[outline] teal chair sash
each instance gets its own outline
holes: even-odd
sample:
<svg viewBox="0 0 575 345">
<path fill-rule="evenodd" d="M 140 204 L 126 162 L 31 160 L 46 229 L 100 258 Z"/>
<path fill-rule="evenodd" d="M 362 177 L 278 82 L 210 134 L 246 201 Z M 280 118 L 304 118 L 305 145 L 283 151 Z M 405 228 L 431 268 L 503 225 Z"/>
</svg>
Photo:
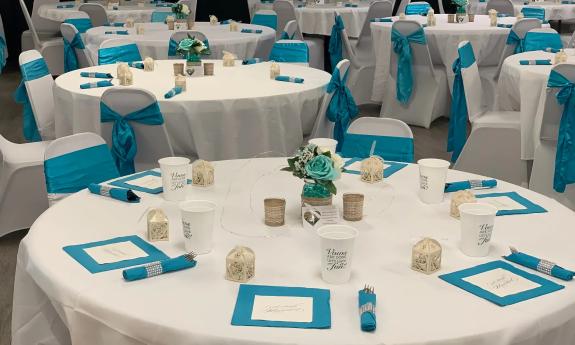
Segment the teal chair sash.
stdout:
<svg viewBox="0 0 575 345">
<path fill-rule="evenodd" d="M 342 30 L 345 28 L 342 18 L 338 14 L 335 17 L 335 22 L 332 28 L 331 35 L 329 40 L 329 44 L 328 51 L 330 55 L 330 59 L 332 70 L 334 70 L 336 66 L 343 58 L 343 43 L 341 35 Z"/>
<path fill-rule="evenodd" d="M 341 150 L 345 134 L 350 124 L 352 119 L 358 115 L 359 111 L 351 93 L 346 84 L 348 74 L 347 71 L 343 79 L 340 78 L 340 70 L 336 68 L 333 73 L 329 85 L 328 83 L 327 93 L 334 93 L 327 109 L 326 115 L 329 121 L 334 122 L 333 138 L 338 141 L 337 151 Z"/>
<path fill-rule="evenodd" d="M 136 44 L 132 43 L 126 45 L 106 48 L 102 48 L 98 50 L 98 64 L 100 65 L 113 64 L 117 62 L 133 62 L 142 60 L 139 50 Z"/>
<path fill-rule="evenodd" d="M 431 7 L 428 3 L 411 3 L 406 6 L 405 10 L 405 14 L 408 15 L 421 15 L 425 14 L 426 15 Z"/>
<path fill-rule="evenodd" d="M 531 7 L 522 7 L 521 12 L 524 16 L 526 18 L 535 18 L 540 20 L 545 23 L 545 11 L 543 8 Z"/>
<path fill-rule="evenodd" d="M 406 36 L 403 35 L 393 27 L 392 29 L 392 38 L 393 50 L 398 57 L 397 62 L 396 98 L 401 103 L 406 105 L 409 101 L 413 90 L 412 57 L 412 52 L 410 43 L 422 44 L 423 45 L 427 44 L 423 27 Z"/>
<path fill-rule="evenodd" d="M 560 35 L 555 32 L 527 32 L 524 39 L 524 51 L 526 52 L 530 51 L 545 50 L 549 49 L 554 50 L 558 50 L 563 48 L 563 46 Z"/>
<path fill-rule="evenodd" d="M 252 19 L 251 23 L 255 25 L 259 25 L 264 26 L 277 30 L 277 15 L 273 14 L 256 13 Z"/>
<path fill-rule="evenodd" d="M 171 16 L 175 15 L 170 11 L 154 11 L 152 14 L 151 18 L 151 22 L 156 22 L 165 23 L 166 20 L 168 16 L 173 15 Z"/>
<path fill-rule="evenodd" d="M 411 163 L 414 159 L 414 146 L 412 138 L 388 136 L 381 136 L 361 134 L 356 134 L 346 133 L 340 153 L 342 157 L 353 158 L 365 158 L 369 157 L 373 146 L 373 154 L 381 157 L 385 160 L 400 162 L 406 162 Z"/>
<path fill-rule="evenodd" d="M 75 49 L 85 49 L 85 47 L 81 37 L 79 33 L 76 33 L 74 37 L 70 43 L 66 38 L 63 38 L 64 44 L 64 66 L 65 72 L 69 72 L 78 69 L 79 65 L 78 60 Z"/>
<path fill-rule="evenodd" d="M 525 51 L 524 43 L 524 39 L 520 39 L 516 33 L 511 29 L 507 38 L 506 44 L 508 45 L 512 45 L 515 47 L 514 50 L 514 54 L 516 54 L 521 53 Z"/>
<path fill-rule="evenodd" d="M 293 63 L 309 63 L 309 48 L 305 42 L 297 41 L 277 41 L 273 46 L 269 58 L 270 61 Z"/>
<path fill-rule="evenodd" d="M 85 33 L 88 29 L 92 28 L 92 24 L 90 19 L 88 18 L 70 18 L 65 20 L 64 19 L 64 23 L 67 23 L 72 25 L 77 29 L 79 33 Z"/>
</svg>

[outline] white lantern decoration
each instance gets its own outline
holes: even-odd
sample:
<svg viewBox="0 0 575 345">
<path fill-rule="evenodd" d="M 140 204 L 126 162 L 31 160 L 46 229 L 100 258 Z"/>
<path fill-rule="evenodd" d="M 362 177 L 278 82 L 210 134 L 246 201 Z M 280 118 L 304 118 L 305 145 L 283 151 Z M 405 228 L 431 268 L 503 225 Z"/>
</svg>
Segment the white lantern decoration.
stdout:
<svg viewBox="0 0 575 345">
<path fill-rule="evenodd" d="M 130 17 L 126 19 L 125 23 L 125 27 L 128 28 L 133 28 L 134 26 L 135 21 L 134 18 Z"/>
<path fill-rule="evenodd" d="M 474 194 L 467 190 L 459 191 L 452 194 L 451 202 L 450 215 L 455 218 L 460 218 L 459 207 L 460 205 L 466 203 L 475 203 L 476 201 Z"/>
<path fill-rule="evenodd" d="M 425 238 L 414 245 L 412 252 L 412 263 L 411 268 L 416 271 L 428 274 L 434 273 L 440 269 L 441 265 L 442 248 L 438 241 L 430 238 Z"/>
<path fill-rule="evenodd" d="M 152 242 L 161 241 L 169 241 L 169 222 L 167 217 L 161 209 L 153 209 L 148 212 L 147 219 L 147 233 L 148 241 Z"/>
<path fill-rule="evenodd" d="M 406 18 L 406 17 L 405 13 L 400 13 L 399 18 L 401 20 L 405 20 Z"/>
<path fill-rule="evenodd" d="M 213 186 L 215 178 L 214 169 L 213 165 L 210 162 L 202 160 L 196 160 L 192 165 L 192 185 L 195 186 L 204 187 Z"/>
<path fill-rule="evenodd" d="M 270 78 L 273 79 L 280 75 L 280 65 L 274 61 L 271 61 L 270 70 Z"/>
<path fill-rule="evenodd" d="M 434 13 L 434 10 L 430 8 L 428 11 L 427 16 L 427 25 L 430 26 L 434 26 L 436 25 L 436 21 Z"/>
<path fill-rule="evenodd" d="M 236 56 L 232 53 L 225 51 L 223 51 L 223 66 L 226 67 L 231 67 L 235 66 L 235 62 Z"/>
<path fill-rule="evenodd" d="M 562 49 L 554 55 L 554 64 L 558 64 L 567 62 L 567 55 Z"/>
<path fill-rule="evenodd" d="M 210 24 L 213 25 L 218 25 L 219 23 L 219 22 L 218 18 L 214 15 L 210 15 L 209 17 L 210 21 Z"/>
<path fill-rule="evenodd" d="M 155 61 L 150 57 L 146 57 L 144 60 L 144 71 L 150 72 L 155 70 L 154 69 Z"/>
<path fill-rule="evenodd" d="M 139 35 L 144 35 L 145 29 L 143 25 L 141 24 L 137 24 L 136 27 L 136 34 Z"/>
<path fill-rule="evenodd" d="M 233 21 L 231 21 L 229 25 L 230 30 L 231 32 L 235 32 L 239 31 L 239 26 L 237 22 Z"/>
<path fill-rule="evenodd" d="M 488 13 L 490 20 L 490 26 L 494 27 L 497 26 L 497 11 L 494 9 L 490 9 L 488 12 Z"/>
<path fill-rule="evenodd" d="M 362 161 L 361 166 L 361 181 L 369 183 L 376 183 L 382 181 L 384 178 L 384 161 L 382 157 L 376 156 L 372 156 Z"/>
<path fill-rule="evenodd" d="M 241 246 L 235 246 L 229 253 L 226 258 L 226 279 L 235 282 L 245 283 L 255 276 L 255 253 L 250 248 Z"/>
<path fill-rule="evenodd" d="M 133 84 L 133 75 L 132 71 L 128 68 L 126 69 L 125 69 L 121 75 L 119 73 L 118 78 L 121 86 L 129 86 Z"/>
</svg>

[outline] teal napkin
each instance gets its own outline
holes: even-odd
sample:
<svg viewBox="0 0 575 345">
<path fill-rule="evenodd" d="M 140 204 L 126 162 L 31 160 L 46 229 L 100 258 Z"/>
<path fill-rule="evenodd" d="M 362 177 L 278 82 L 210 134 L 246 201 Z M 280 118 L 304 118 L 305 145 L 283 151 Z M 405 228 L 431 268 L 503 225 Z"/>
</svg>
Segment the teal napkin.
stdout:
<svg viewBox="0 0 575 345">
<path fill-rule="evenodd" d="M 195 267 L 198 262 L 194 260 L 195 256 L 191 252 L 178 257 L 155 262 L 142 266 L 130 268 L 123 270 L 122 275 L 126 281 L 132 281 L 144 279 L 170 272 L 173 272 Z"/>
<path fill-rule="evenodd" d="M 167 99 L 169 99 L 175 96 L 176 95 L 180 94 L 182 92 L 182 88 L 180 87 L 174 87 L 174 88 L 167 92 L 164 96 Z"/>
<path fill-rule="evenodd" d="M 89 89 L 93 88 L 106 87 L 113 86 L 113 85 L 110 80 L 103 80 L 105 81 L 100 81 L 96 82 L 81 84 L 80 87 L 82 89 Z"/>
<path fill-rule="evenodd" d="M 511 24 L 497 24 L 497 27 L 502 28 L 512 28 L 513 25 Z"/>
<path fill-rule="evenodd" d="M 242 64 L 245 65 L 249 65 L 258 63 L 263 62 L 263 60 L 259 58 L 253 58 L 249 59 L 246 59 L 242 61 Z"/>
<path fill-rule="evenodd" d="M 543 260 L 524 253 L 519 252 L 512 249 L 512 253 L 507 256 L 502 257 L 507 260 L 523 266 L 560 279 L 566 281 L 571 281 L 575 275 L 575 272 L 565 269 L 546 260 Z"/>
<path fill-rule="evenodd" d="M 376 330 L 376 317 L 375 313 L 376 301 L 376 293 L 368 293 L 363 290 L 359 290 L 359 301 L 360 315 L 361 327 L 362 331 L 370 332 Z"/>
<path fill-rule="evenodd" d="M 241 33 L 251 33 L 260 34 L 264 31 L 260 29 L 247 29 L 245 28 L 241 30 Z"/>
<path fill-rule="evenodd" d="M 81 77 L 93 78 L 112 79 L 113 77 L 111 73 L 93 72 L 81 72 Z"/>
<path fill-rule="evenodd" d="M 369 21 L 371 22 L 389 22 L 389 23 L 393 22 L 391 17 L 386 17 L 382 18 L 374 18 Z"/>
<path fill-rule="evenodd" d="M 109 25 L 116 27 L 123 27 L 124 25 L 124 23 L 122 22 L 114 22 L 116 23 L 112 23 Z"/>
<path fill-rule="evenodd" d="M 128 63 L 129 67 L 131 67 L 139 69 L 144 69 L 144 65 L 143 62 L 130 62 Z"/>
<path fill-rule="evenodd" d="M 520 65 L 551 65 L 551 60 L 549 59 L 537 59 L 533 60 L 520 60 Z"/>
<path fill-rule="evenodd" d="M 357 4 L 347 3 L 343 6 L 348 7 L 357 8 L 358 6 Z"/>
<path fill-rule="evenodd" d="M 118 188 L 110 187 L 92 183 L 87 187 L 91 193 L 109 197 L 114 199 L 131 203 L 140 203 L 140 197 L 135 194 L 132 190 L 122 188 Z"/>
<path fill-rule="evenodd" d="M 497 186 L 497 181 L 492 179 L 490 180 L 475 180 L 455 182 L 450 183 L 446 183 L 445 188 L 445 193 L 449 193 L 458 191 L 463 190 L 471 189 L 488 188 L 493 188 Z"/>
<path fill-rule="evenodd" d="M 551 47 L 547 48 L 546 47 L 545 51 L 551 53 L 556 53 L 560 52 L 561 49 L 549 48 Z"/>
<path fill-rule="evenodd" d="M 282 76 L 280 75 L 275 78 L 276 81 L 288 82 L 301 84 L 302 83 L 304 82 L 304 78 L 286 76 Z"/>
<path fill-rule="evenodd" d="M 107 35 L 111 34 L 122 35 L 129 35 L 129 32 L 126 30 L 119 30 L 117 31 L 105 31 L 106 36 Z"/>
</svg>

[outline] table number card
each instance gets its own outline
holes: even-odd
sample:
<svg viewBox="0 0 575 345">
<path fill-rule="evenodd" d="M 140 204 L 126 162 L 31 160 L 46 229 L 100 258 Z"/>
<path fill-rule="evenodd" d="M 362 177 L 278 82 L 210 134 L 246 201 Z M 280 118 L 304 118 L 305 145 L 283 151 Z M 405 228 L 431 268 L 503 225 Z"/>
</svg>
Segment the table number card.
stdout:
<svg viewBox="0 0 575 345">
<path fill-rule="evenodd" d="M 110 182 L 109 184 L 118 187 L 135 190 L 147 193 L 154 194 L 158 194 L 163 192 L 161 173 L 156 171 L 151 170 L 135 174 Z"/>
<path fill-rule="evenodd" d="M 507 196 L 499 196 L 501 197 L 484 198 L 481 202 L 487 203 L 495 207 L 499 210 L 519 210 L 526 209 L 524 208 L 526 207 Z"/>
<path fill-rule="evenodd" d="M 475 195 L 477 202 L 486 203 L 493 205 L 498 209 L 497 216 L 521 214 L 542 213 L 548 212 L 547 210 L 515 192 L 506 192 L 502 193 L 497 193 L 479 194 Z"/>
<path fill-rule="evenodd" d="M 130 260 L 147 256 L 147 253 L 130 241 L 126 241 L 124 242 L 120 242 L 94 247 L 84 249 L 85 252 L 99 264 L 104 264 L 113 263 L 126 260 Z"/>
<path fill-rule="evenodd" d="M 504 297 L 520 293 L 540 287 L 541 285 L 520 276 L 502 268 L 499 268 L 489 271 L 465 278 L 462 279 L 500 297 Z"/>
<path fill-rule="evenodd" d="M 161 188 L 162 186 L 162 181 L 161 177 L 152 175 L 147 175 L 142 177 L 131 180 L 130 180 L 128 184 L 135 186 L 151 189 Z"/>
<path fill-rule="evenodd" d="M 281 296 L 265 296 L 255 295 L 251 318 L 253 320 L 283 321 L 288 322 L 311 322 L 313 318 L 313 297 Z"/>
</svg>

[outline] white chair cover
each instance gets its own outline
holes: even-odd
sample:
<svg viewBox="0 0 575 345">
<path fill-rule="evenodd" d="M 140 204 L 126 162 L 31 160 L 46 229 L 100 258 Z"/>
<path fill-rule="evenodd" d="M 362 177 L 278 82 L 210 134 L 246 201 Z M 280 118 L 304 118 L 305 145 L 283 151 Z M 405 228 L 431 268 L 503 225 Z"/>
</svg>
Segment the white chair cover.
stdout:
<svg viewBox="0 0 575 345">
<path fill-rule="evenodd" d="M 537 28 L 541 28 L 541 21 L 537 19 L 533 18 L 526 18 L 516 21 L 512 26 L 511 30 L 515 32 L 519 39 L 524 39 L 526 33 L 531 30 Z M 495 79 L 498 79 L 504 60 L 511 55 L 515 54 L 514 53 L 515 46 L 506 44 L 500 59 L 495 77 Z"/>
<path fill-rule="evenodd" d="M 413 133 L 407 124 L 402 121 L 394 119 L 386 118 L 362 117 L 353 121 L 349 127 L 346 133 L 384 136 L 413 138 Z"/>
<path fill-rule="evenodd" d="M 78 67 L 81 68 L 89 67 L 95 65 L 90 56 L 87 49 L 81 49 L 75 48 L 75 52 L 78 62 Z M 63 37 L 70 42 L 74 39 L 75 35 L 79 33 L 75 26 L 71 24 L 66 23 L 62 23 L 60 29 Z"/>
<path fill-rule="evenodd" d="M 277 16 L 277 22 L 278 28 L 284 28 L 289 21 L 296 20 L 296 24 L 297 22 L 295 12 L 295 8 L 292 2 L 288 0 L 276 0 L 273 4 L 273 9 Z M 298 26 L 298 30 L 297 34 L 294 38 L 303 40 L 303 36 Z M 278 40 L 281 36 L 281 32 L 276 32 L 276 37 Z"/>
<path fill-rule="evenodd" d="M 366 49 L 373 52 L 373 45 L 371 41 L 371 28 L 370 24 L 372 19 L 377 18 L 391 17 L 393 9 L 393 3 L 388 0 L 376 0 L 371 3 L 368 12 L 366 19 L 364 23 L 357 42 L 356 47 L 357 50 L 362 49 Z"/>
<path fill-rule="evenodd" d="M 55 21 L 49 20 L 41 17 L 38 13 L 39 9 L 42 5 L 53 4 L 57 4 L 60 0 L 34 0 L 33 5 L 31 19 L 34 24 L 35 28 L 40 32 L 53 33 L 59 33 L 59 23 Z"/>
<path fill-rule="evenodd" d="M 169 41 L 173 41 L 179 44 L 180 41 L 189 37 L 193 37 L 203 42 L 208 41 L 206 36 L 201 32 L 192 30 L 188 30 L 184 31 L 177 31 L 172 34 Z M 181 59 L 182 57 L 177 54 L 173 55 L 168 54 L 168 58 L 171 59 Z M 209 55 L 203 57 L 208 58 L 209 58 Z"/>
<path fill-rule="evenodd" d="M 101 43 L 99 48 L 98 51 L 102 49 L 116 47 L 130 45 L 135 44 L 135 42 L 129 39 L 121 38 L 113 38 L 115 39 L 110 39 L 106 40 Z M 99 58 L 100 57 L 96 56 L 92 58 L 95 63 L 96 64 L 100 64 Z"/>
<path fill-rule="evenodd" d="M 86 3 L 79 6 L 79 10 L 87 13 L 92 23 L 92 27 L 104 26 L 108 25 L 109 22 L 106 10 L 103 6 L 98 3 Z"/>
<path fill-rule="evenodd" d="M 190 16 L 195 19 L 196 15 L 197 4 L 197 0 L 179 0 L 178 3 L 186 4 L 190 10 L 190 12 L 189 16 Z"/>
<path fill-rule="evenodd" d="M 511 0 L 488 0 L 486 7 L 486 12 L 487 12 L 491 9 L 495 9 L 498 13 L 505 14 L 511 16 L 515 15 L 514 14 L 514 8 L 513 4 Z"/>
<path fill-rule="evenodd" d="M 288 35 L 287 39 L 300 39 L 297 34 L 298 32 L 298 25 L 296 20 L 290 20 L 284 27 L 282 35 L 285 33 Z"/>
<path fill-rule="evenodd" d="M 24 83 L 31 105 L 38 130 L 43 140 L 50 140 L 55 138 L 54 107 L 54 101 L 53 92 L 54 80 L 51 74 L 43 76 L 43 77 L 29 81 L 25 81 Z M 19 59 L 19 65 L 21 66 L 29 62 L 43 58 L 41 54 L 35 50 L 30 50 L 20 54 Z"/>
</svg>

